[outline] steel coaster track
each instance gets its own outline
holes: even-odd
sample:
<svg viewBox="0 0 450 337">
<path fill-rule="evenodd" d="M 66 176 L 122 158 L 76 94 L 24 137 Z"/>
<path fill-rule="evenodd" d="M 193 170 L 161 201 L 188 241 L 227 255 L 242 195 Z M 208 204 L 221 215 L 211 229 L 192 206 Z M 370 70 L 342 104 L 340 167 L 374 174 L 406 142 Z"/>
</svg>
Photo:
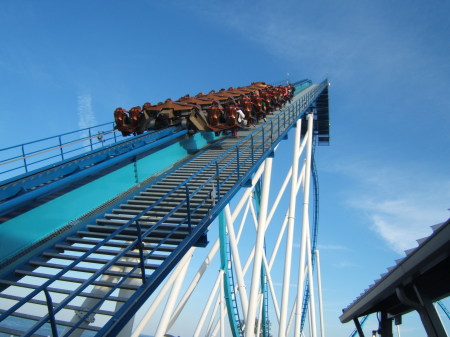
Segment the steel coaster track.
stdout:
<svg viewBox="0 0 450 337">
<path fill-rule="evenodd" d="M 448 319 L 450 319 L 450 312 L 447 308 L 442 301 L 437 301 L 437 303 L 447 316 Z"/>
<path fill-rule="evenodd" d="M 319 213 L 319 187 L 317 169 L 315 162 L 314 156 L 315 152 L 315 144 L 313 144 L 312 151 L 311 166 L 311 170 L 313 185 L 314 200 L 313 213 L 313 227 L 312 225 L 313 238 L 311 248 L 311 252 L 312 266 L 313 270 L 315 269 L 316 251 L 318 235 Z M 309 281 L 307 278 L 305 281 L 306 288 L 302 306 L 302 317 L 301 321 L 300 332 L 304 331 L 303 330 L 306 319 L 309 302 L 310 294 Z"/>
<path fill-rule="evenodd" d="M 369 317 L 371 315 L 368 315 L 364 316 L 359 322 L 361 327 L 361 329 Z M 351 333 L 349 337 L 355 337 L 358 333 L 357 329 L 354 329 L 352 333 Z"/>
<path fill-rule="evenodd" d="M 229 247 L 229 242 L 227 238 L 225 217 L 222 211 L 219 217 L 219 229 L 220 247 L 221 269 L 223 272 L 225 299 L 229 315 L 228 317 L 233 337 L 242 337 L 243 333 L 242 324 L 237 306 L 234 280 L 233 275 L 232 265 Z"/>
<path fill-rule="evenodd" d="M 295 124 L 296 120 L 303 117 L 328 84 L 324 81 L 305 90 L 294 99 L 293 103 L 277 114 L 269 116 L 270 120 L 244 137 L 232 138 L 208 149 L 160 180 L 142 187 L 133 199 L 111 209 L 96 221 L 87 223 L 84 227 L 28 261 L 26 265 L 0 279 L 1 292 L 0 298 L 5 299 L 6 307 L 0 308 L 0 332 L 12 333 L 7 324 L 10 317 L 19 317 L 28 323 L 21 326 L 21 331 L 12 332 L 23 336 L 36 336 L 49 334 L 42 327 L 49 329 L 54 336 L 67 336 L 76 331 L 90 331 L 97 336 L 112 336 L 117 335 L 191 247 L 206 245 L 206 229 L 238 191 L 252 179 L 253 174 Z M 70 312 L 74 316 L 70 322 L 66 318 Z M 216 188 L 217 200 L 211 194 Z"/>
</svg>

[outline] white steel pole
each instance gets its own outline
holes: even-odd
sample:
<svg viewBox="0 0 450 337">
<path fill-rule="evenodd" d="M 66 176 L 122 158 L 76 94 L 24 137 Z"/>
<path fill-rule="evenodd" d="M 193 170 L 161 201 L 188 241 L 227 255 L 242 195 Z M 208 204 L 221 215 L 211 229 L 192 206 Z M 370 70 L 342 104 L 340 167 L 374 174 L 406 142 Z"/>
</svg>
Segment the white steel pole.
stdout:
<svg viewBox="0 0 450 337">
<path fill-rule="evenodd" d="M 300 141 L 301 125 L 301 119 L 299 119 L 296 124 L 294 144 L 294 148 L 292 168 L 291 188 L 288 223 L 288 228 L 286 242 L 286 250 L 284 271 L 282 292 L 280 321 L 278 337 L 286 337 L 286 331 L 287 317 L 289 298 L 289 290 L 291 269 L 292 257 L 292 251 L 294 231 L 295 209 L 297 192 L 296 188 L 297 184 L 298 168 L 298 153 Z"/>
<path fill-rule="evenodd" d="M 177 278 L 173 286 L 173 288 L 167 302 L 166 307 L 160 321 L 156 332 L 154 337 L 163 337 L 167 332 L 168 325 L 174 309 L 181 287 L 184 281 L 189 264 L 191 259 L 189 259 L 184 265 L 180 274 Z"/>
<path fill-rule="evenodd" d="M 285 191 L 288 183 L 291 178 L 292 174 L 292 166 L 291 166 L 282 184 L 280 189 L 268 217 L 267 218 L 267 224 L 269 224 L 275 212 L 279 202 Z M 293 161 L 295 160 L 297 163 L 306 145 L 306 139 L 307 141 L 306 137 L 301 143 L 301 144 L 297 152 L 297 156 Z M 296 188 L 297 190 L 298 192 L 298 188 Z"/>
<path fill-rule="evenodd" d="M 245 282 L 242 270 L 242 266 L 241 263 L 237 244 L 234 230 L 234 226 L 231 218 L 231 214 L 229 204 L 225 208 L 226 225 L 227 227 L 230 246 L 231 248 L 234 265 L 234 270 L 235 270 L 238 283 L 238 288 L 242 304 L 242 308 L 244 317 L 244 320 L 247 316 L 248 304 L 248 299 Z"/>
<path fill-rule="evenodd" d="M 295 337 L 300 337 L 300 327 L 304 289 L 304 284 L 305 274 L 304 265 L 307 245 L 306 241 L 308 238 L 308 230 L 307 226 L 309 226 L 308 221 L 309 199 L 310 175 L 312 148 L 313 119 L 313 114 L 308 114 L 308 121 L 307 136 L 308 138 L 307 145 L 306 164 L 304 180 L 304 190 L 302 222 L 302 232 L 300 245 L 301 245 L 300 253 L 298 286 L 297 291 L 297 307 L 296 312 L 295 333 Z"/>
<path fill-rule="evenodd" d="M 277 299 L 275 290 L 273 284 L 273 282 L 271 276 L 271 272 L 270 274 L 271 269 L 268 264 L 267 259 L 265 254 L 264 253 L 263 258 L 264 265 L 267 271 L 266 277 L 270 288 L 271 294 L 276 315 L 278 323 L 279 325 L 280 317 L 280 312 Z"/>
<path fill-rule="evenodd" d="M 243 197 L 241 199 L 235 208 L 232 217 L 233 221 L 235 221 L 240 211 L 245 203 L 250 197 L 253 191 L 255 184 L 259 179 L 264 171 L 264 165 L 261 165 L 255 174 L 252 179 L 252 187 L 247 189 L 244 193 Z"/>
<path fill-rule="evenodd" d="M 245 223 L 247 220 L 248 213 L 250 206 L 251 203 L 251 199 L 248 199 L 247 202 L 246 207 L 244 211 L 243 217 L 242 217 L 239 229 L 236 237 L 236 241 L 239 242 Z M 232 215 L 232 221 L 234 222 L 235 217 L 234 219 Z"/>
<path fill-rule="evenodd" d="M 290 179 L 291 179 L 292 173 L 292 167 L 291 167 L 288 172 L 282 185 L 275 200 L 267 218 L 267 225 L 269 225 L 274 214 L 282 197 L 283 196 Z"/>
<path fill-rule="evenodd" d="M 194 333 L 194 337 L 199 337 L 201 331 L 205 322 L 206 318 L 218 289 L 219 285 L 220 285 L 220 281 L 223 276 L 223 270 L 220 270 L 215 282 L 214 286 L 211 292 L 206 305 L 201 316 L 198 324 L 196 329 Z"/>
<path fill-rule="evenodd" d="M 171 318 L 170 323 L 169 321 L 168 330 L 174 324 L 182 310 L 183 310 L 187 302 L 198 284 L 204 273 L 207 269 L 218 250 L 220 243 L 219 239 L 217 239 L 207 256 L 204 260 L 202 264 L 199 268 L 190 285 L 183 296 L 178 305 L 176 310 Z"/>
<path fill-rule="evenodd" d="M 218 294 L 215 302 L 214 307 L 210 320 L 209 324 L 208 324 L 206 336 L 211 336 L 211 337 L 216 335 L 218 330 L 220 326 L 219 321 L 220 323 L 220 316 L 217 324 L 215 324 L 215 328 L 213 330 L 213 326 L 215 321 L 216 314 L 220 307 L 221 293 L 221 289 L 218 289 Z M 219 281 L 221 285 L 222 283 L 223 277 L 223 273 L 222 276 Z M 223 289 L 223 286 L 219 287 Z"/>
<path fill-rule="evenodd" d="M 277 240 L 274 247 L 269 263 L 269 267 L 272 268 L 273 264 L 275 261 L 276 255 L 277 257 L 279 247 L 283 238 L 284 232 L 285 232 L 288 221 L 288 214 L 286 214 L 283 221 L 281 228 L 278 235 Z"/>
<path fill-rule="evenodd" d="M 289 335 L 290 330 L 294 316 L 296 312 L 297 300 L 297 296 L 294 302 L 289 319 L 289 322 L 287 328 L 287 334 Z M 305 274 L 307 271 L 308 265 L 306 265 L 305 268 Z"/>
<path fill-rule="evenodd" d="M 289 210 L 287 210 L 280 230 L 279 233 L 276 243 L 273 250 L 271 258 L 269 264 L 270 268 L 271 268 L 277 255 L 278 250 L 287 225 L 289 217 Z M 296 188 L 297 192 L 297 194 L 300 187 L 304 177 L 304 168 L 303 166 Z"/>
<path fill-rule="evenodd" d="M 288 336 L 291 328 L 291 327 L 295 312 L 295 310 L 297 302 L 297 298 L 296 298 L 293 305 L 294 305 L 293 311 L 292 309 L 291 311 L 288 322 L 286 331 L 287 331 L 286 333 Z"/>
<path fill-rule="evenodd" d="M 220 245 L 220 241 L 221 240 L 217 239 L 201 266 L 200 266 L 189 287 L 185 293 L 178 306 L 169 323 L 168 330 L 173 325 L 189 299 L 198 284 L 204 273 L 209 266 L 212 260 L 217 252 Z M 245 203 L 245 201 L 248 201 L 251 193 L 250 187 L 244 194 L 240 201 L 238 206 L 235 210 L 232 217 L 232 221 L 234 221 Z M 243 220 L 240 225 L 238 236 L 235 242 L 239 242 L 239 237 L 243 227 L 245 218 L 249 208 L 249 204 L 247 203 Z"/>
<path fill-rule="evenodd" d="M 320 325 L 321 337 L 325 337 L 324 323 L 323 308 L 322 290 L 321 275 L 321 271 L 320 258 L 319 251 L 320 250 L 316 249 L 316 258 L 317 266 L 316 264 L 317 272 L 318 293 L 319 299 L 319 309 Z"/>
<path fill-rule="evenodd" d="M 246 337 L 250 337 L 254 336 L 254 329 L 258 298 L 258 293 L 260 285 L 260 278 L 262 263 L 262 258 L 264 246 L 264 240 L 265 234 L 269 192 L 270 190 L 271 174 L 273 158 L 268 157 L 265 161 L 265 165 L 262 188 L 260 209 L 257 234 L 255 249 L 255 255 L 253 265 L 253 271 L 250 292 L 248 313 L 246 322 L 245 335 Z"/>
<path fill-rule="evenodd" d="M 141 320 L 139 324 L 133 332 L 131 336 L 134 337 L 139 337 L 142 332 L 146 326 L 166 294 L 167 294 L 170 288 L 178 277 L 186 261 L 190 259 L 196 247 L 192 247 L 190 250 L 181 261 L 165 283 L 163 287 L 149 308 L 144 316 Z"/>
</svg>

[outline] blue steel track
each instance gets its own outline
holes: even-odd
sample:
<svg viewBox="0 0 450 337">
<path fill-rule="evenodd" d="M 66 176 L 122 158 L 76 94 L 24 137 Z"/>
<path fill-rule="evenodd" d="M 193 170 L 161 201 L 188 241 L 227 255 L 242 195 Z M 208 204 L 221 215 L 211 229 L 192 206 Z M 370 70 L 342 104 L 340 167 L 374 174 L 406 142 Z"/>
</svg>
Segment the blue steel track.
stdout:
<svg viewBox="0 0 450 337">
<path fill-rule="evenodd" d="M 0 277 L 0 288 L 5 289 L 12 286 L 31 289 L 28 294 L 18 298 L 8 296 L 16 302 L 12 306 L 1 308 L 0 331 L 11 332 L 2 324 L 11 316 L 26 318 L 36 322 L 19 333 L 25 336 L 39 335 L 44 325 L 50 326 L 54 334 L 63 327 L 67 328 L 66 335 L 78 329 L 95 332 L 96 336 L 114 336 L 121 330 L 181 259 L 191 246 L 206 246 L 208 227 L 241 188 L 247 186 L 253 175 L 266 158 L 273 155 L 274 149 L 287 135 L 298 119 L 310 112 L 315 112 L 315 134 L 318 141 L 327 143 L 329 139 L 328 102 L 328 81 L 312 85 L 295 96 L 293 102 L 276 114 L 272 115 L 267 122 L 252 131 L 242 132 L 239 138 L 227 138 L 213 144 L 161 176 L 141 182 L 138 186 L 85 219 L 75 227 L 61 233 L 42 246 L 36 247 L 17 263 L 3 266 Z M 85 165 L 85 169 L 72 169 L 72 173 L 38 188 L 22 189 L 18 193 L 13 192 L 4 200 L 18 209 L 36 199 L 33 193 L 39 193 L 43 196 L 60 191 L 74 183 L 103 170 L 107 170 L 142 156 L 158 143 L 146 146 L 134 146 L 132 151 L 126 150 L 121 154 L 102 154 L 104 159 L 89 165 Z M 93 305 L 82 312 L 78 321 L 74 323 L 59 321 L 55 318 L 61 310 L 76 310 L 70 306 L 71 301 L 80 297 L 89 297 L 85 289 L 91 286 L 99 286 L 109 288 Z M 51 258 L 66 259 L 68 263 L 60 265 L 53 275 L 42 275 L 32 271 L 38 266 L 56 267 L 52 262 Z M 43 305 L 49 309 L 41 314 L 23 315 L 20 310 L 28 303 Z M 99 312 L 110 317 L 102 327 L 84 322 L 92 315 Z M 122 305 L 116 311 L 104 312 L 100 310 L 102 303 L 113 300 Z M 80 255 L 70 255 L 66 252 L 77 249 L 72 243 L 82 241 L 91 243 L 90 249 L 79 249 Z M 44 279 L 41 284 L 27 285 L 20 280 L 24 276 L 36 276 Z M 56 288 L 57 281 L 73 282 L 77 287 L 69 292 Z M 125 289 L 132 290 L 132 295 L 126 298 L 113 297 L 114 290 Z M 84 278 L 76 278 L 68 276 L 71 271 L 82 271 L 90 274 Z M 66 294 L 58 303 L 52 303 L 51 293 Z M 212 185 L 217 189 L 217 202 L 212 203 L 210 199 Z M 94 270 L 84 267 L 84 263 L 92 261 L 101 265 Z M 178 137 L 180 133 L 174 130 L 160 141 Z M 105 275 L 117 277 L 117 281 L 109 283 L 103 279 Z M 109 254 L 107 261 L 93 257 L 97 255 Z M 45 300 L 36 300 L 35 296 L 45 293 Z M 128 257 L 138 262 L 129 264 L 124 262 Z M 129 280 L 140 280 L 140 285 L 136 286 Z M 147 261 L 160 259 L 160 265 Z M 75 159 L 83 163 L 85 155 Z M 52 171 L 54 166 L 42 169 Z M 297 86 L 305 84 L 300 81 Z M 119 266 L 119 271 L 113 268 Z"/>
</svg>

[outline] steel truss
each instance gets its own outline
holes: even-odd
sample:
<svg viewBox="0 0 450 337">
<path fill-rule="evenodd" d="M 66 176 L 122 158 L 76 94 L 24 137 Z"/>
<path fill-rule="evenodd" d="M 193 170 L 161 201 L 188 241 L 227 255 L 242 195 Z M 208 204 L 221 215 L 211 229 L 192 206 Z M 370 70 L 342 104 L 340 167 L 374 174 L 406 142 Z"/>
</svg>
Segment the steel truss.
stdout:
<svg viewBox="0 0 450 337">
<path fill-rule="evenodd" d="M 262 163 L 251 179 L 251 183 L 226 206 L 219 217 L 220 230 L 218 236 L 190 282 L 186 281 L 186 270 L 192 258 L 195 247 L 191 249 L 168 278 L 157 295 L 151 299 L 151 305 L 131 335 L 138 337 L 149 323 L 157 330 L 151 332 L 157 337 L 162 337 L 169 333 L 178 319 L 183 316 L 182 310 L 190 306 L 190 298 L 204 298 L 203 311 L 196 313 L 189 309 L 190 324 L 197 324 L 192 336 L 243 336 L 247 337 L 276 335 L 281 336 L 324 336 L 321 287 L 320 282 L 320 266 L 317 250 L 315 269 L 313 271 L 313 239 L 310 232 L 314 231 L 310 222 L 311 203 L 309 199 L 314 127 L 314 106 L 305 120 L 299 119 L 296 123 L 291 166 L 280 187 L 274 181 L 281 177 L 271 169 L 278 156 L 277 150 Z M 205 298 L 206 289 L 200 285 L 208 269 L 215 275 L 208 285 L 210 294 Z M 219 267 L 212 262 L 219 249 L 221 257 Z M 307 316 L 310 327 L 302 331 L 301 323 Z M 266 302 L 271 318 L 270 322 L 266 320 L 264 306 Z M 307 124 L 306 133 L 302 134 L 302 122 Z M 302 304 L 306 296 L 309 301 L 306 309 Z M 163 298 L 167 298 L 166 306 L 161 305 Z M 288 205 L 287 209 L 281 209 L 282 204 Z M 180 296 L 182 287 L 185 292 Z M 265 285 L 269 291 L 264 291 Z"/>
</svg>

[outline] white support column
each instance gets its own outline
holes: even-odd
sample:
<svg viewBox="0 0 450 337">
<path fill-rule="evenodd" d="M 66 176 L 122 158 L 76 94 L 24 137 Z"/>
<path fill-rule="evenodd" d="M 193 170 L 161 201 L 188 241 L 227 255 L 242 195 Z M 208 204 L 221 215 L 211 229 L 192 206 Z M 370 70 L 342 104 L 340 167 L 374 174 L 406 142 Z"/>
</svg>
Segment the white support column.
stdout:
<svg viewBox="0 0 450 337">
<path fill-rule="evenodd" d="M 296 318 L 295 327 L 295 337 L 300 337 L 300 329 L 304 288 L 305 272 L 304 267 L 306 254 L 311 252 L 306 252 L 307 248 L 308 233 L 309 231 L 307 226 L 309 226 L 308 216 L 309 206 L 309 196 L 311 167 L 312 145 L 313 123 L 314 115 L 309 113 L 308 118 L 307 138 L 308 137 L 307 145 L 306 164 L 304 182 L 305 180 L 304 189 L 302 224 L 302 232 L 300 246 L 299 276 L 298 278 Z"/>
<path fill-rule="evenodd" d="M 141 320 L 139 324 L 133 332 L 131 336 L 134 337 L 139 337 L 142 332 L 166 295 L 179 275 L 182 270 L 185 263 L 191 258 L 195 248 L 193 246 L 178 265 L 165 283 L 163 287 L 149 308 L 144 316 Z"/>
<path fill-rule="evenodd" d="M 168 325 L 168 330 L 174 324 L 181 312 L 184 308 L 187 302 L 197 286 L 204 273 L 207 269 L 218 250 L 220 245 L 219 239 L 217 239 L 207 256 L 204 260 L 202 264 L 199 268 L 190 285 L 183 296 L 174 313 Z"/>
<path fill-rule="evenodd" d="M 286 331 L 286 335 L 290 335 L 289 334 L 292 324 L 292 322 L 294 317 L 296 304 L 297 304 L 297 298 L 296 298 L 293 305 L 294 305 L 294 309 L 290 312 L 289 318 Z"/>
<path fill-rule="evenodd" d="M 249 188 L 245 191 L 243 196 L 235 208 L 232 217 L 233 221 L 235 221 L 235 220 L 246 201 L 250 198 L 252 193 L 254 189 L 255 183 L 259 180 L 261 176 L 264 171 L 264 165 L 261 165 L 256 172 L 253 178 L 252 179 L 252 188 Z"/>
<path fill-rule="evenodd" d="M 80 317 L 77 315 L 83 315 L 100 301 L 98 298 L 86 298 L 80 308 L 80 310 L 75 313 L 70 323 L 77 323 Z M 85 330 L 82 328 L 86 327 L 95 320 L 95 313 L 92 313 L 85 321 L 81 323 L 80 327 L 70 334 L 71 337 L 80 337 Z M 131 333 L 134 321 L 134 317 L 128 321 L 128 322 L 117 336 L 118 337 L 122 337 L 129 336 Z M 105 296 L 110 291 L 110 287 L 98 286 L 94 286 L 91 293 L 98 296 Z M 118 276 L 106 275 L 106 274 L 101 277 L 102 281 L 116 283 L 122 278 Z M 118 296 L 121 297 L 128 298 L 132 296 L 135 290 L 119 289 Z M 119 267 L 114 265 L 109 268 L 110 271 L 116 271 L 124 273 L 130 272 L 132 268 L 130 267 Z M 123 283 L 125 284 L 138 286 L 142 284 L 142 280 L 139 278 L 130 278 Z M 123 257 L 123 259 L 128 262 L 139 263 L 139 259 Z M 115 307 L 115 313 L 119 310 L 123 304 L 118 302 Z M 65 328 L 64 334 L 66 334 L 71 327 Z"/>
<path fill-rule="evenodd" d="M 301 127 L 301 118 L 297 122 L 295 131 L 294 148 L 292 168 L 291 189 L 288 222 L 288 228 L 286 242 L 286 248 L 285 263 L 283 281 L 281 304 L 281 309 L 279 330 L 278 337 L 286 337 L 287 317 L 289 298 L 289 289 L 292 258 L 292 251 L 294 231 L 294 227 L 296 204 L 297 188 L 296 190 L 298 171 L 298 152 L 300 143 Z"/>
<path fill-rule="evenodd" d="M 189 259 L 184 265 L 180 273 L 173 286 L 173 288 L 167 302 L 166 307 L 160 321 L 156 332 L 154 337 L 163 337 L 167 332 L 168 325 L 174 309 L 180 290 L 185 278 L 188 269 L 189 263 L 191 259 Z"/>
<path fill-rule="evenodd" d="M 277 299 L 275 290 L 273 284 L 272 278 L 270 273 L 271 269 L 268 264 L 266 257 L 264 253 L 263 258 L 264 265 L 267 271 L 266 278 L 267 276 L 267 282 L 268 282 L 271 293 L 272 298 L 275 312 L 278 323 L 279 325 L 280 319 L 280 312 Z"/>
<path fill-rule="evenodd" d="M 210 309 L 214 299 L 215 295 L 217 292 L 220 285 L 221 280 L 223 277 L 223 270 L 220 270 L 215 282 L 213 289 L 211 292 L 206 305 L 203 312 L 197 325 L 197 327 L 194 333 L 194 337 L 199 337 L 201 331 L 203 327 L 208 313 Z"/>
<path fill-rule="evenodd" d="M 186 291 L 181 300 L 179 304 L 168 325 L 168 330 L 174 324 L 199 282 L 205 272 L 209 266 L 212 260 L 217 252 L 220 245 L 220 241 L 221 240 L 217 239 L 214 244 L 201 266 L 200 266 L 189 287 Z M 248 211 L 249 205 L 248 201 L 250 197 L 252 189 L 249 188 L 244 194 L 230 219 L 233 223 L 235 219 L 245 203 L 247 202 L 247 206 L 244 212 L 243 218 L 239 228 L 239 232 L 236 241 L 236 246 L 239 241 L 239 237 L 244 225 L 245 219 Z"/>
<path fill-rule="evenodd" d="M 250 291 L 249 304 L 246 323 L 245 334 L 246 337 L 250 337 L 254 336 L 254 331 L 259 289 L 260 287 L 260 278 L 262 263 L 262 258 L 264 246 L 264 238 L 266 226 L 268 199 L 270 188 L 272 163 L 273 159 L 269 157 L 265 160 L 265 164 L 261 196 L 261 200 L 257 234 L 255 249 L 255 255 L 253 265 L 253 271 Z"/>
<path fill-rule="evenodd" d="M 315 254 L 316 252 L 316 258 L 317 266 L 316 264 L 317 272 L 318 293 L 319 301 L 319 311 L 320 325 L 321 337 L 325 337 L 324 325 L 323 308 L 322 292 L 321 275 L 321 270 L 320 259 L 319 250 L 316 249 Z"/>
<path fill-rule="evenodd" d="M 287 334 L 288 336 L 292 325 L 292 323 L 296 312 L 297 302 L 297 296 L 293 304 L 293 305 L 289 319 L 289 322 L 287 328 Z M 307 273 L 308 265 L 306 265 L 305 268 L 305 274 Z"/>
<path fill-rule="evenodd" d="M 210 315 L 210 320 L 208 324 L 207 331 L 205 336 L 211 337 L 216 336 L 218 330 L 219 330 L 220 326 L 219 321 L 220 323 L 220 317 L 216 324 L 214 324 L 217 313 L 220 307 L 221 295 L 221 289 L 223 289 L 222 281 L 223 279 L 223 275 L 219 280 L 221 285 L 219 289 L 218 290 L 218 295 L 215 302 L 213 311 L 211 317 Z"/>
</svg>

